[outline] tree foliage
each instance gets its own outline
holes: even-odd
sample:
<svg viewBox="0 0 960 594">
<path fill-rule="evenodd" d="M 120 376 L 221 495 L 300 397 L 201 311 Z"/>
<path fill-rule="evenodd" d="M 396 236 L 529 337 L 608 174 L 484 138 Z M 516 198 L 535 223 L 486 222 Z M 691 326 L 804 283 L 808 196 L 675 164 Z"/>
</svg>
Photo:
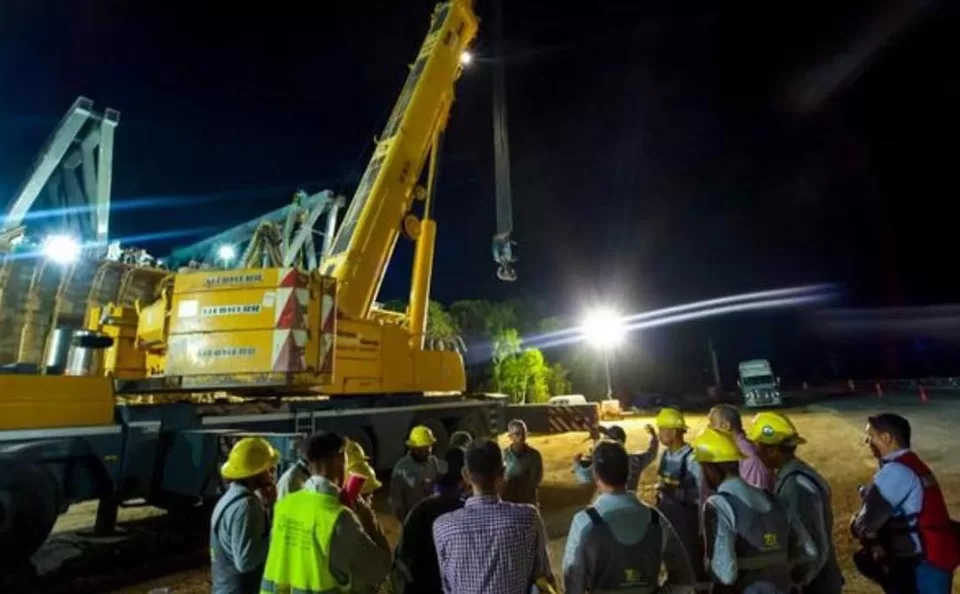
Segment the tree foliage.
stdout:
<svg viewBox="0 0 960 594">
<path fill-rule="evenodd" d="M 516 310 L 507 303 L 495 303 L 484 300 L 462 300 L 451 303 L 450 310 L 451 316 L 459 328 L 462 334 L 468 341 L 478 340 L 488 340 L 505 330 L 517 327 L 518 320 Z"/>
<path fill-rule="evenodd" d="M 460 335 L 459 329 L 452 315 L 439 303 L 431 300 L 428 305 L 427 320 L 427 335 L 429 338 L 442 339 L 452 339 Z"/>
<path fill-rule="evenodd" d="M 499 302 L 475 299 L 454 301 L 447 309 L 435 301 L 430 301 L 427 316 L 427 338 L 448 340 L 458 336 L 462 337 L 468 348 L 465 361 L 470 389 L 482 389 L 484 385 L 498 392 L 508 394 L 514 402 L 544 402 L 550 395 L 569 394 L 576 389 L 586 394 L 594 393 L 596 370 L 591 368 L 591 357 L 575 356 L 578 351 L 556 347 L 550 351 L 551 361 L 540 349 L 524 347 L 522 337 L 562 330 L 568 326 L 561 318 L 539 316 L 544 307 L 538 303 L 515 299 Z M 408 305 L 402 299 L 385 302 L 383 308 L 404 313 Z"/>
<path fill-rule="evenodd" d="M 547 378 L 547 386 L 550 394 L 555 395 L 570 394 L 573 390 L 573 384 L 570 378 L 570 371 L 557 361 L 549 367 Z"/>
<path fill-rule="evenodd" d="M 455 319 L 451 314 L 443 305 L 438 302 L 432 300 L 428 302 L 426 336 L 431 339 L 446 340 L 452 339 L 460 335 L 460 331 Z M 382 306 L 384 310 L 404 313 L 407 311 L 407 301 L 396 299 L 385 302 Z"/>
<path fill-rule="evenodd" d="M 520 355 L 522 348 L 522 340 L 517 330 L 512 328 L 508 328 L 498 332 L 492 342 L 492 361 L 496 364 L 513 356 Z"/>
<path fill-rule="evenodd" d="M 531 348 L 509 356 L 501 361 L 498 367 L 498 390 L 509 395 L 514 403 L 536 403 L 545 401 L 549 398 L 548 380 L 550 369 L 540 349 Z"/>
</svg>

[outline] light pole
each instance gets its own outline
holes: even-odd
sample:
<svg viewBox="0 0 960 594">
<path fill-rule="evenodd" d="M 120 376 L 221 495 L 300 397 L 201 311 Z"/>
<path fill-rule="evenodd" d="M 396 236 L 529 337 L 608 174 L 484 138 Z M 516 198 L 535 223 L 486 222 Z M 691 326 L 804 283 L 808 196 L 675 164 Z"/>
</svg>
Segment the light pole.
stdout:
<svg viewBox="0 0 960 594">
<path fill-rule="evenodd" d="M 622 343 L 627 330 L 621 315 L 611 309 L 601 308 L 588 313 L 581 327 L 581 333 L 584 339 L 592 346 L 600 350 L 603 355 L 606 380 L 606 399 L 612 398 L 612 382 L 610 366 L 610 355 L 613 350 Z"/>
</svg>

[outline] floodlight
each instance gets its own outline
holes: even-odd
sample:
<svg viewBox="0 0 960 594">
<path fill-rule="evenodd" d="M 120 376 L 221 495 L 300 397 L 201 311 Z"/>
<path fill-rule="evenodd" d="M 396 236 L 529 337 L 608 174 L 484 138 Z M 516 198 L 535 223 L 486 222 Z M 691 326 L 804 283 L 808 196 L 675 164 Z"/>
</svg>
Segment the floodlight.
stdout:
<svg viewBox="0 0 960 594">
<path fill-rule="evenodd" d="M 609 349 L 614 348 L 623 342 L 627 330 L 622 316 L 610 309 L 602 308 L 590 312 L 586 317 L 581 327 L 581 333 L 587 342 L 596 347 L 603 349 Z"/>
<path fill-rule="evenodd" d="M 68 235 L 58 235 L 47 236 L 42 243 L 42 252 L 47 258 L 56 263 L 64 265 L 73 263 L 77 261 L 81 255 L 82 249 L 81 243 L 76 239 Z"/>
</svg>

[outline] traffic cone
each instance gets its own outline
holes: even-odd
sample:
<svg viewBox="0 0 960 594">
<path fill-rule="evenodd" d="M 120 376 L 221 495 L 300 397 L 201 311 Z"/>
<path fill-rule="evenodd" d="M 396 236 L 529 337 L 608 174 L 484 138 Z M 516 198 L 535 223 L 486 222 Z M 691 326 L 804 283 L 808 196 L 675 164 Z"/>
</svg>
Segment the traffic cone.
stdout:
<svg viewBox="0 0 960 594">
<path fill-rule="evenodd" d="M 920 383 L 919 388 L 920 402 L 925 403 L 929 401 L 927 393 L 925 387 L 921 384 Z"/>
<path fill-rule="evenodd" d="M 881 386 L 879 382 L 875 383 L 876 394 L 878 398 L 883 397 L 883 391 Z"/>
</svg>

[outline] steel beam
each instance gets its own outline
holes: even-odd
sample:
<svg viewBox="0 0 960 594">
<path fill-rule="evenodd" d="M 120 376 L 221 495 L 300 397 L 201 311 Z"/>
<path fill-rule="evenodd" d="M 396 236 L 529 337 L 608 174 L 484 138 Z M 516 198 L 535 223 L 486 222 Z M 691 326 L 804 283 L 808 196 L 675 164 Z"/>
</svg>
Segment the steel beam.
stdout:
<svg viewBox="0 0 960 594">
<path fill-rule="evenodd" d="M 43 188 L 69 149 L 84 125 L 92 115 L 93 101 L 84 97 L 79 97 L 67 112 L 43 146 L 36 160 L 31 174 L 15 194 L 3 223 L 3 230 L 10 230 L 21 226 L 25 216 L 35 202 Z"/>
</svg>

